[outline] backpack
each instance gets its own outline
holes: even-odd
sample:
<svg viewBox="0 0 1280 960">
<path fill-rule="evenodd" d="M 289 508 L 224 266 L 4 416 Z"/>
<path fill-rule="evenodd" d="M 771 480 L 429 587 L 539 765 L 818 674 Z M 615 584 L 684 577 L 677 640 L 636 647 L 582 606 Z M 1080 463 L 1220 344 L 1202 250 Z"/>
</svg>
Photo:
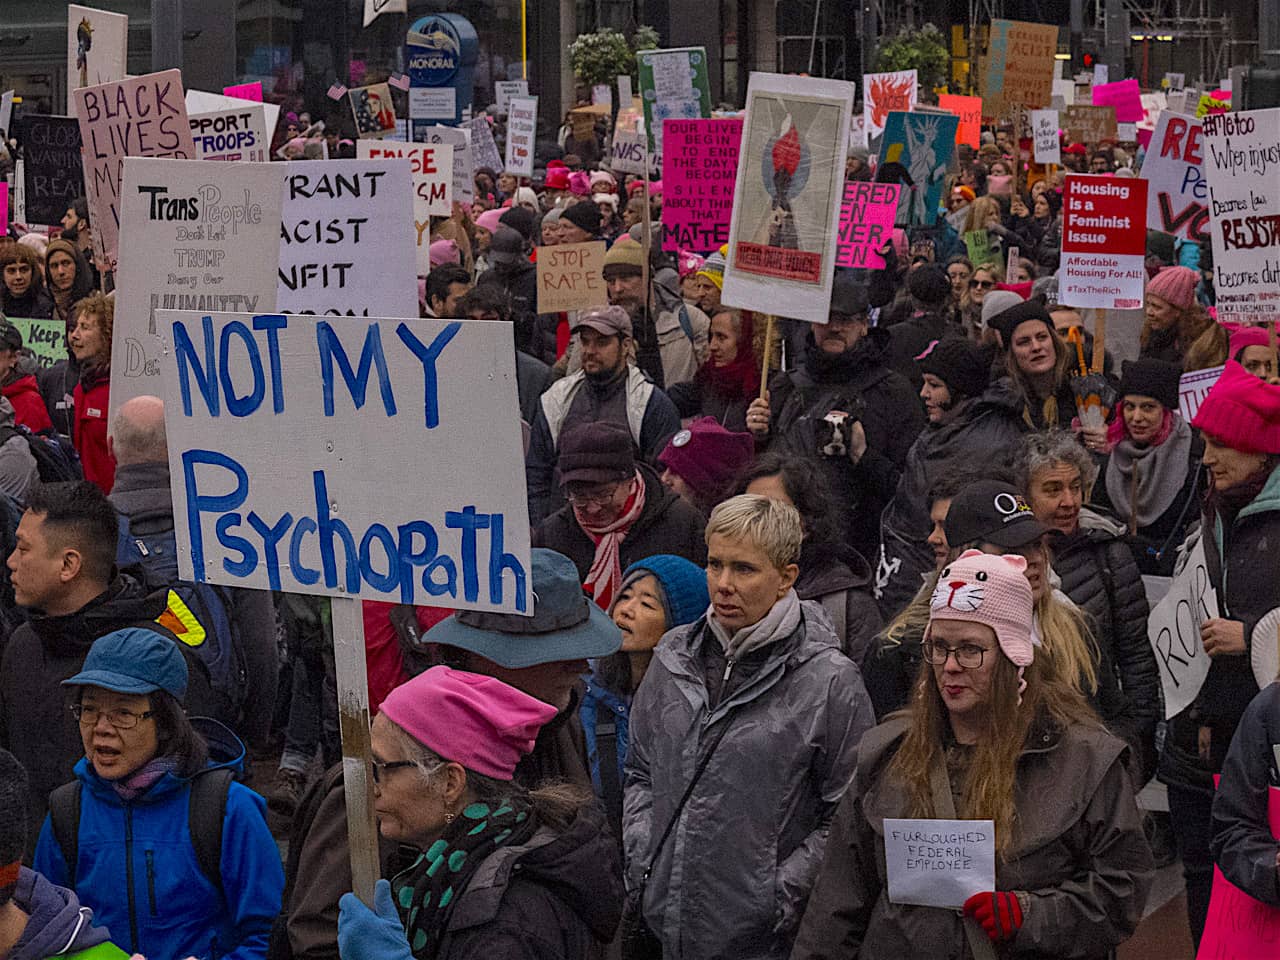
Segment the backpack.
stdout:
<svg viewBox="0 0 1280 960">
<path fill-rule="evenodd" d="M 241 716 L 246 697 L 247 673 L 243 641 L 237 623 L 230 615 L 230 603 L 224 589 L 213 584 L 184 582 L 179 578 L 176 537 L 174 527 L 143 535 L 132 532 L 129 518 L 122 513 L 118 515 L 119 530 L 116 562 L 119 567 L 141 566 L 147 585 L 168 588 L 167 610 L 155 621 L 169 630 L 192 651 L 206 668 L 213 691 L 228 707 L 228 717 L 234 721 Z"/>
<path fill-rule="evenodd" d="M 338 763 L 323 774 L 319 779 L 312 781 L 303 795 L 295 812 L 289 835 L 287 856 L 285 862 L 285 882 L 280 911 L 273 923 L 269 938 L 266 960 L 291 960 L 293 953 L 287 930 L 287 924 L 291 901 L 298 876 L 302 851 L 319 809 L 328 794 L 343 783 L 343 763 Z"/>
<path fill-rule="evenodd" d="M 0 427 L 0 447 L 18 434 L 24 436 L 37 465 L 40 483 L 52 483 L 82 480 L 83 474 L 79 456 L 70 442 L 49 431 L 36 434 L 24 425 Z"/>
</svg>

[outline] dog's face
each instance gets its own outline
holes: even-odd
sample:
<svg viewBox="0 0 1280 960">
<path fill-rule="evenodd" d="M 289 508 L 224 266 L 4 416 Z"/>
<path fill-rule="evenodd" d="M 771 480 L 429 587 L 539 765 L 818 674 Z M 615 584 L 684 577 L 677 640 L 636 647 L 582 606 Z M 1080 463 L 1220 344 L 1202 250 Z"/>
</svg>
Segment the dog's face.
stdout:
<svg viewBox="0 0 1280 960">
<path fill-rule="evenodd" d="M 828 457 L 842 457 L 848 455 L 849 414 L 842 411 L 831 411 L 821 420 L 819 428 L 819 447 L 822 454 Z"/>
</svg>

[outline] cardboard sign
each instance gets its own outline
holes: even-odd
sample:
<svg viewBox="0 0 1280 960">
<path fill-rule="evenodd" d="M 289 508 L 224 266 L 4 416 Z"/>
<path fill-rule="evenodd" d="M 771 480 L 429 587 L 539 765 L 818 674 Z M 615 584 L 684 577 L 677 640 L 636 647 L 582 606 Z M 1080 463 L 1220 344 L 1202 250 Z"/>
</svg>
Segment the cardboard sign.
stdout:
<svg viewBox="0 0 1280 960">
<path fill-rule="evenodd" d="M 506 147 L 504 162 L 505 172 L 524 177 L 532 177 L 533 173 L 537 118 L 538 97 L 512 97 L 509 102 Z"/>
<path fill-rule="evenodd" d="M 22 119 L 22 140 L 24 155 L 24 184 L 27 222 L 33 224 L 57 225 L 74 199 L 85 195 L 79 122 L 73 117 L 28 116 Z"/>
<path fill-rule="evenodd" d="M 416 317 L 418 309 L 413 208 L 404 200 L 412 194 L 410 163 L 406 159 L 350 160 L 291 161 L 287 166 L 280 227 L 279 274 L 276 309 L 285 312 L 365 316 Z"/>
<path fill-rule="evenodd" d="M 1215 863 L 1209 907 L 1197 957 L 1206 960 L 1251 960 L 1255 958 L 1275 956 L 1280 940 L 1280 909 L 1255 899 L 1230 883 Z M 1267 819 L 1271 837 L 1280 840 L 1280 788 L 1267 785 Z M 1270 765 L 1280 769 L 1280 751 L 1270 759 Z M 1220 778 L 1215 775 L 1215 787 Z"/>
<path fill-rule="evenodd" d="M 1148 181 L 1148 223 L 1152 229 L 1198 242 L 1209 241 L 1208 185 L 1203 174 L 1203 129 L 1201 121 L 1166 110 L 1159 115 L 1153 136 L 1141 169 L 1141 176 Z"/>
<path fill-rule="evenodd" d="M 640 93 L 642 99 L 646 131 L 650 139 L 651 152 L 660 155 L 663 151 L 663 125 L 665 120 L 710 118 L 712 106 L 706 52 L 702 46 L 638 51 L 636 55 Z"/>
<path fill-rule="evenodd" d="M 1202 644 L 1200 630 L 1205 621 L 1219 616 L 1218 602 L 1208 571 L 1202 538 L 1189 556 L 1181 574 L 1174 578 L 1166 595 L 1151 611 L 1148 620 L 1148 635 L 1159 669 L 1164 696 L 1166 720 L 1183 711 L 1194 701 L 1207 675 L 1211 661 Z"/>
<path fill-rule="evenodd" d="M 891 111 L 908 112 L 917 104 L 918 90 L 918 79 L 916 69 L 895 72 L 868 74 L 863 75 L 864 128 L 868 143 L 882 136 Z"/>
<path fill-rule="evenodd" d="M 250 164 L 134 158 L 126 160 L 121 201 L 121 246 L 118 266 L 111 371 L 111 414 L 133 396 L 161 393 L 159 382 L 161 345 L 155 319 L 156 309 L 267 311 L 275 308 L 278 256 L 282 242 L 279 216 L 285 168 L 277 164 Z"/>
<path fill-rule="evenodd" d="M 869 181 L 845 182 L 840 216 L 836 266 L 848 268 L 885 269 L 885 259 L 878 252 L 891 237 L 901 189 L 899 185 Z"/>
<path fill-rule="evenodd" d="M 496 173 L 502 169 L 503 165 L 502 157 L 497 148 L 489 121 L 485 116 L 472 118 L 469 125 L 472 161 L 475 169 L 488 168 Z"/>
<path fill-rule="evenodd" d="M 453 147 L 447 144 L 429 145 L 396 143 L 391 141 L 378 142 L 361 140 L 357 142 L 357 159 L 404 158 L 410 161 L 413 196 L 413 212 L 415 229 L 416 271 L 417 276 L 426 276 L 430 271 L 429 249 L 431 241 L 430 216 L 448 216 L 452 213 Z"/>
<path fill-rule="evenodd" d="M 164 311 L 159 315 L 171 350 L 165 356 L 165 410 L 181 578 L 241 587 L 506 612 L 531 612 L 529 533 L 511 330 L 501 324 L 442 320 L 350 318 L 335 322 L 290 316 Z M 480 423 L 489 442 L 475 442 Z"/>
<path fill-rule="evenodd" d="M 1063 205 L 1062 254 L 1059 275 L 1059 301 L 1069 306 L 1132 309 L 1142 306 L 1146 278 L 1145 263 L 1147 182 L 1139 179 L 1072 174 L 1067 176 Z"/>
<path fill-rule="evenodd" d="M 1188 423 L 1195 417 L 1201 404 L 1220 377 L 1226 366 L 1214 367 L 1181 374 L 1179 382 L 1179 412 Z"/>
<path fill-rule="evenodd" d="M 822 324 L 828 319 L 854 87 L 848 82 L 753 72 L 746 99 L 746 117 L 735 184 L 729 248 L 721 299 L 725 304 Z"/>
<path fill-rule="evenodd" d="M 1087 144 L 1097 144 L 1107 140 L 1117 140 L 1117 127 L 1114 106 L 1071 105 L 1067 108 L 1065 118 L 1065 127 L 1069 141 Z"/>
<path fill-rule="evenodd" d="M 538 314 L 565 312 L 604 306 L 609 303 L 602 273 L 606 245 L 602 240 L 558 245 L 537 248 L 537 310 Z"/>
<path fill-rule="evenodd" d="M 1014 108 L 1049 108 L 1052 96 L 1059 28 L 1055 25 L 996 19 L 991 22 L 983 85 L 984 104 L 987 115 L 998 119 Z"/>
<path fill-rule="evenodd" d="M 266 128 L 265 111 L 262 106 L 247 105 L 241 109 L 190 115 L 189 120 L 197 152 L 196 159 L 209 160 L 267 162 L 270 143 Z"/>
<path fill-rule="evenodd" d="M 470 126 L 458 127 L 438 125 L 425 125 L 418 128 L 416 140 L 433 145 L 451 145 L 453 167 L 451 200 L 468 205 L 474 200 L 475 187 L 474 182 L 475 164 L 471 145 L 472 139 L 472 130 Z"/>
<path fill-rule="evenodd" d="M 508 114 L 510 100 L 514 97 L 528 97 L 528 80 L 499 80 L 495 82 L 495 103 L 499 116 Z"/>
<path fill-rule="evenodd" d="M 1114 106 L 1117 123 L 1136 123 L 1143 120 L 1145 113 L 1142 106 L 1140 85 L 1136 79 L 1127 79 L 1116 82 L 1094 85 L 1091 93 L 1093 106 Z"/>
<path fill-rule="evenodd" d="M 949 114 L 907 113 L 894 112 L 889 115 L 881 142 L 876 178 L 884 182 L 901 183 L 904 188 L 900 196 L 896 224 L 905 227 L 932 227 L 936 221 L 951 160 L 955 151 L 954 141 L 958 118 Z"/>
<path fill-rule="evenodd" d="M 60 319 L 26 318 L 7 316 L 8 322 L 18 330 L 23 339 L 23 347 L 32 354 L 40 368 L 47 369 L 67 358 L 66 333 L 66 324 Z"/>
<path fill-rule="evenodd" d="M 350 89 L 347 94 L 354 118 L 357 138 L 380 138 L 396 132 L 396 116 L 389 85 L 385 83 L 368 86 Z"/>
<path fill-rule="evenodd" d="M 888 898 L 891 903 L 959 909 L 972 894 L 995 890 L 995 828 L 992 820 L 900 819 L 886 818 L 883 822 Z"/>
<path fill-rule="evenodd" d="M 67 10 L 67 113 L 75 117 L 77 108 L 74 93 L 79 88 L 96 86 L 125 79 L 127 69 L 128 16 L 69 3 Z"/>
<path fill-rule="evenodd" d="M 968 144 L 976 150 L 980 145 L 980 139 L 982 115 L 982 97 L 948 94 L 939 94 L 939 106 L 959 117 L 960 121 L 956 133 L 956 144 Z"/>
<path fill-rule="evenodd" d="M 713 251 L 728 242 L 734 187 L 743 122 L 741 118 L 679 121 L 665 121 L 663 166 L 662 250 Z"/>
<path fill-rule="evenodd" d="M 1057 110 L 1033 110 L 1031 114 L 1032 133 L 1034 148 L 1034 161 L 1038 164 L 1048 164 L 1057 165 L 1061 163 L 1061 147 L 1059 133 L 1059 114 Z"/>
<path fill-rule="evenodd" d="M 120 219 L 120 185 L 125 156 L 195 159 L 196 152 L 183 97 L 181 71 L 169 70 L 140 77 L 74 90 L 83 147 L 83 160 L 95 255 L 115 269 Z"/>
<path fill-rule="evenodd" d="M 1218 322 L 1261 323 L 1280 320 L 1280 300 L 1276 293 L 1280 277 L 1280 185 L 1276 180 L 1280 166 L 1280 108 L 1209 115 L 1203 119 L 1204 171 L 1208 186 Z"/>
</svg>

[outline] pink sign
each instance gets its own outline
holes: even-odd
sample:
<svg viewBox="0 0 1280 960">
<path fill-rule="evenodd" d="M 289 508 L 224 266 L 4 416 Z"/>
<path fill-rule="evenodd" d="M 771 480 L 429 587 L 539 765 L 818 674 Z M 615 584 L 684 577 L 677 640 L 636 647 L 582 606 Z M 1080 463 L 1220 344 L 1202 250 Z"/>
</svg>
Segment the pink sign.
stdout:
<svg viewBox="0 0 1280 960">
<path fill-rule="evenodd" d="M 1215 865 L 1211 898 L 1203 936 L 1196 957 L 1217 960 L 1249 960 L 1280 955 L 1280 910 L 1254 899 L 1230 883 Z M 1273 837 L 1280 838 L 1280 788 L 1267 787 L 1269 828 Z"/>
<path fill-rule="evenodd" d="M 248 101 L 263 102 L 263 91 L 261 81 L 251 83 L 241 84 L 224 87 L 224 95 Z"/>
<path fill-rule="evenodd" d="M 1137 123 L 1143 121 L 1145 113 L 1141 100 L 1141 91 L 1137 79 L 1126 79 L 1121 81 L 1093 86 L 1092 91 L 1092 105 L 1097 106 L 1115 106 L 1116 123 Z"/>
<path fill-rule="evenodd" d="M 901 185 L 866 181 L 853 181 L 845 184 L 839 224 L 836 267 L 882 269 L 887 265 L 878 251 L 891 239 Z"/>
<path fill-rule="evenodd" d="M 9 220 L 9 186 L 7 182 L 0 181 L 0 226 L 7 232 Z"/>
<path fill-rule="evenodd" d="M 720 119 L 666 120 L 663 126 L 663 165 L 662 250 L 714 251 L 728 242 L 738 157 L 743 125 L 741 117 Z"/>
</svg>

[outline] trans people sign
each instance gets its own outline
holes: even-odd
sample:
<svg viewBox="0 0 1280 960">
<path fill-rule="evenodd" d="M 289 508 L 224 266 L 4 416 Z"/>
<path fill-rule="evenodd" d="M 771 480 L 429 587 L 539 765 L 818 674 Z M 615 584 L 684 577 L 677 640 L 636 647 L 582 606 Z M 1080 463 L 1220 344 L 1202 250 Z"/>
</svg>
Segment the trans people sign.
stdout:
<svg viewBox="0 0 1280 960">
<path fill-rule="evenodd" d="M 1087 175 L 1068 175 L 1064 192 L 1061 270 L 1059 274 L 1059 301 L 1069 306 L 1122 309 L 1142 307 L 1145 278 L 1147 183 L 1143 180 Z"/>
</svg>

